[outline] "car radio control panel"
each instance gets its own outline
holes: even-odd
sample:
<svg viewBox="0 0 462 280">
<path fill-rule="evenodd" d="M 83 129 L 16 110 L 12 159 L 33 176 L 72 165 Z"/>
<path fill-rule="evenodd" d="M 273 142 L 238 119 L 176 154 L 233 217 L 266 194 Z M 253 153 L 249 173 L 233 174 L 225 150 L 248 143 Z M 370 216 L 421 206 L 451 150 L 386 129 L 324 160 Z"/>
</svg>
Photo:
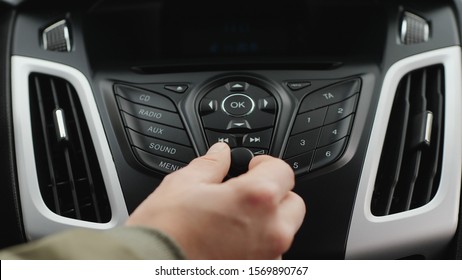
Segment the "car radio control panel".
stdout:
<svg viewBox="0 0 462 280">
<path fill-rule="evenodd" d="M 189 82 L 169 83 L 156 83 L 155 87 L 138 84 L 116 82 L 112 87 L 126 136 L 133 154 L 139 163 L 154 171 L 167 174 L 182 168 L 199 155 L 197 145 L 205 143 L 204 151 L 216 142 L 224 142 L 230 146 L 232 153 L 232 166 L 229 176 L 235 176 L 246 171 L 248 162 L 255 156 L 268 154 L 282 158 L 291 166 L 297 176 L 301 176 L 311 171 L 332 164 L 340 158 L 345 150 L 354 120 L 358 100 L 361 90 L 361 79 L 357 77 L 338 80 L 301 80 L 285 81 L 278 87 L 245 76 L 239 77 L 234 76 L 217 78 L 205 86 L 198 87 Z M 188 117 L 194 115 L 201 133 L 192 134 L 187 132 L 196 128 L 187 127 L 190 123 Z M 179 107 L 179 100 L 185 100 L 186 95 L 188 102 Z M 287 122 L 280 122 L 282 114 L 286 115 Z M 281 110 L 291 102 L 290 111 Z M 198 142 L 197 135 L 201 135 L 202 139 Z"/>
</svg>

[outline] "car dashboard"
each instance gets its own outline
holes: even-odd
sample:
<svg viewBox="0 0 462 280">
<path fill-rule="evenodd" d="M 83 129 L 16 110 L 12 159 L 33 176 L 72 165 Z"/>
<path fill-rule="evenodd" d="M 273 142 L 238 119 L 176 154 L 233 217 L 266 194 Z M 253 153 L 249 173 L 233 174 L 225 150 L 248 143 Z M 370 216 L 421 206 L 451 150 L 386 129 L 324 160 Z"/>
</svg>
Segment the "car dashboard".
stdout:
<svg viewBox="0 0 462 280">
<path fill-rule="evenodd" d="M 265 154 L 283 159 L 292 167 L 296 178 L 295 190 L 307 204 L 307 216 L 284 259 L 461 259 L 460 203 L 462 144 L 460 17 L 462 13 L 462 1 L 347 1 L 182 1 L 178 0 L 100 1 L 0 1 L 1 72 L 0 95 L 2 202 L 2 247 L 22 243 L 72 228 L 109 229 L 122 225 L 130 214 L 160 183 L 164 176 L 185 166 L 216 142 L 226 142 L 231 148 L 233 161 L 228 177 L 238 176 L 246 171 L 249 158 Z"/>
</svg>

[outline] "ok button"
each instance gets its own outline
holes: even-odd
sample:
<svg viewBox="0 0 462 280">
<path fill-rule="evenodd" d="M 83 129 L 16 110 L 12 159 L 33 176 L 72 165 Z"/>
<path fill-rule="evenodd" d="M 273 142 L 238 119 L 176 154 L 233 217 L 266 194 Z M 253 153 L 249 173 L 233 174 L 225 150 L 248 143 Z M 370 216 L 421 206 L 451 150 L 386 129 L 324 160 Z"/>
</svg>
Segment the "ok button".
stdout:
<svg viewBox="0 0 462 280">
<path fill-rule="evenodd" d="M 229 115 L 237 117 L 248 115 L 254 110 L 255 104 L 252 98 L 244 94 L 232 94 L 225 98 L 222 103 L 222 107 L 223 111 Z"/>
</svg>

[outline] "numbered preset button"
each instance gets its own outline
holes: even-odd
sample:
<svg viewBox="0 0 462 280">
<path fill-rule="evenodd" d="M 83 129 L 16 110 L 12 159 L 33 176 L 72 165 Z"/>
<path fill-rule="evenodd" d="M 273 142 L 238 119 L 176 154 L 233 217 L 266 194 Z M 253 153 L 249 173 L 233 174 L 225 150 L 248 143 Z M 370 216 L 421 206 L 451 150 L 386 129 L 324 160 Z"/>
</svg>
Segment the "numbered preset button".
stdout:
<svg viewBox="0 0 462 280">
<path fill-rule="evenodd" d="M 327 110 L 327 106 L 319 109 L 298 115 L 295 121 L 292 131 L 292 135 L 317 128 L 323 125 L 323 124 Z"/>
<path fill-rule="evenodd" d="M 284 158 L 290 158 L 296 155 L 304 153 L 315 149 L 320 132 L 320 128 L 313 130 L 299 134 L 290 137 L 288 143 Z"/>
<path fill-rule="evenodd" d="M 325 119 L 324 124 L 329 124 L 337 121 L 346 117 L 354 112 L 357 98 L 357 94 L 348 99 L 330 106 L 328 108 L 327 114 Z"/>
<path fill-rule="evenodd" d="M 346 138 L 344 138 L 332 144 L 316 150 L 315 153 L 312 164 L 311 169 L 312 170 L 322 167 L 331 163 L 337 160 L 340 156 L 343 151 L 346 142 Z"/>
<path fill-rule="evenodd" d="M 312 160 L 314 152 L 310 150 L 310 152 L 305 153 L 285 160 L 287 164 L 291 167 L 296 174 L 307 173 L 310 169 L 310 167 Z"/>
<path fill-rule="evenodd" d="M 323 127 L 321 133 L 318 144 L 318 147 L 321 147 L 327 145 L 336 141 L 348 135 L 350 124 L 352 119 L 352 115 L 350 115 L 350 116 L 342 120 L 332 124 Z"/>
</svg>

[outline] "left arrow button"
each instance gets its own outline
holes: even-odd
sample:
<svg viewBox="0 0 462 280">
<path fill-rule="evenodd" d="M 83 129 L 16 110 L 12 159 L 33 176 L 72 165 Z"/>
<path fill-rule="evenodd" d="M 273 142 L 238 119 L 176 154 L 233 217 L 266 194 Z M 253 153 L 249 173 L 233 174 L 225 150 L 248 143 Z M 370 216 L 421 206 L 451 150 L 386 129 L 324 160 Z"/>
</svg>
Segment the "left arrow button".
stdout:
<svg viewBox="0 0 462 280">
<path fill-rule="evenodd" d="M 201 101 L 200 106 L 200 114 L 204 116 L 217 111 L 218 107 L 218 103 L 217 100 L 214 100 L 205 98 Z"/>
</svg>

